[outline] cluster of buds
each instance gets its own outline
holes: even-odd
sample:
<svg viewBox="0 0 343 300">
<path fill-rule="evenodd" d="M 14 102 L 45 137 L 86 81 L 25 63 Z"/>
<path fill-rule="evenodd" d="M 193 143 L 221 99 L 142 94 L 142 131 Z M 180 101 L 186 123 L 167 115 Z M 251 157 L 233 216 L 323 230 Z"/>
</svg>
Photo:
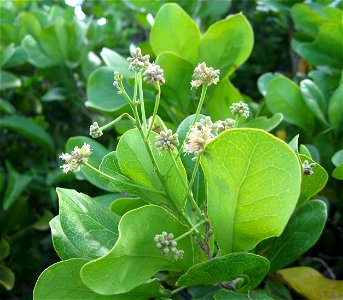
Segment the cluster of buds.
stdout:
<svg viewBox="0 0 343 300">
<path fill-rule="evenodd" d="M 219 134 L 224 131 L 228 129 L 233 128 L 236 121 L 230 118 L 225 119 L 227 120 L 222 121 L 220 120 L 216 122 L 212 125 L 212 128 L 217 131 L 218 135 Z"/>
<path fill-rule="evenodd" d="M 249 106 L 245 103 L 242 101 L 241 101 L 237 103 L 233 103 L 230 107 L 230 111 L 231 109 L 232 114 L 237 115 L 238 115 L 245 118 L 246 120 L 249 116 Z"/>
<path fill-rule="evenodd" d="M 175 236 L 171 233 L 163 232 L 160 234 L 155 235 L 154 240 L 156 244 L 156 247 L 160 249 L 163 255 L 167 256 L 171 252 L 174 256 L 175 260 L 177 260 L 183 257 L 184 252 L 183 250 L 179 250 L 175 247 L 177 247 L 177 242 L 173 240 Z"/>
<path fill-rule="evenodd" d="M 314 173 L 313 168 L 316 164 L 314 163 L 310 163 L 306 160 L 305 160 L 302 165 L 303 169 L 303 174 L 306 176 L 310 176 Z"/>
<path fill-rule="evenodd" d="M 62 153 L 59 157 L 67 163 L 65 164 L 64 164 L 60 167 L 62 168 L 64 173 L 68 173 L 70 171 L 76 172 L 80 171 L 80 168 L 82 164 L 87 162 L 89 157 L 92 153 L 91 149 L 89 144 L 84 143 L 82 147 L 80 149 L 77 145 L 72 151 L 71 154 L 67 153 Z"/>
<path fill-rule="evenodd" d="M 121 86 L 123 78 L 123 75 L 120 75 L 119 72 L 114 72 L 114 79 L 113 86 L 118 89 L 118 94 L 121 94 Z"/>
<path fill-rule="evenodd" d="M 173 134 L 172 132 L 173 131 L 169 129 L 165 131 L 160 131 L 160 134 L 156 136 L 157 142 L 156 141 L 156 146 L 161 153 L 164 150 L 171 150 L 173 151 L 179 144 L 178 135 L 177 133 Z"/>
<path fill-rule="evenodd" d="M 211 67 L 206 67 L 206 63 L 204 62 L 198 65 L 194 70 L 193 76 L 193 80 L 191 82 L 191 86 L 197 88 L 202 85 L 210 85 L 214 84 L 216 85 L 219 81 L 219 77 L 220 71 L 219 69 L 215 70 Z"/>
<path fill-rule="evenodd" d="M 158 83 L 161 85 L 165 83 L 164 75 L 164 71 L 163 70 L 159 65 L 152 63 L 153 64 L 149 64 L 143 75 L 144 75 L 144 80 L 149 84 L 154 84 Z"/>
<path fill-rule="evenodd" d="M 207 117 L 196 123 L 190 129 L 188 133 L 186 138 L 186 142 L 184 146 L 184 152 L 188 154 L 192 153 L 196 156 L 192 160 L 196 160 L 199 155 L 203 152 L 207 144 L 214 138 L 214 133 L 213 135 L 212 128 L 213 124 L 210 118 L 211 117 Z"/>
<path fill-rule="evenodd" d="M 93 138 L 97 138 L 103 135 L 103 133 L 97 122 L 92 122 L 94 123 L 90 126 L 89 135 Z"/>
<path fill-rule="evenodd" d="M 136 72 L 142 72 L 146 70 L 150 64 L 149 61 L 150 56 L 148 55 L 142 55 L 141 50 L 140 48 L 137 48 L 130 52 L 132 57 L 127 58 L 128 62 L 130 63 L 129 68 L 129 70 Z"/>
</svg>

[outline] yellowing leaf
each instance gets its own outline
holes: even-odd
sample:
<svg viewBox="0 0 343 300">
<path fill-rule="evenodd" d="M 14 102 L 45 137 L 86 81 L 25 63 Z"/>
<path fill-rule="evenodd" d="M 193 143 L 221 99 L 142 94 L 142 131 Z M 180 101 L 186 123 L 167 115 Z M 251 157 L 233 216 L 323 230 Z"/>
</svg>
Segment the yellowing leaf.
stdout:
<svg viewBox="0 0 343 300">
<path fill-rule="evenodd" d="M 343 299 L 343 280 L 332 280 L 325 277 L 317 271 L 309 267 L 295 267 L 278 271 L 278 275 L 279 273 L 287 283 L 291 287 L 300 294 L 310 300 L 324 300 Z"/>
</svg>

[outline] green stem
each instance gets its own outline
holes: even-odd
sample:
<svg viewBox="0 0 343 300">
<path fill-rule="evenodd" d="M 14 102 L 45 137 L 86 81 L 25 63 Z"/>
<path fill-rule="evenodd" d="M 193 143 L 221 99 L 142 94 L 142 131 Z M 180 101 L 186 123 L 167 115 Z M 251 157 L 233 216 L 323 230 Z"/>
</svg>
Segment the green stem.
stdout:
<svg viewBox="0 0 343 300">
<path fill-rule="evenodd" d="M 83 165 L 96 172 L 102 177 L 103 177 L 111 181 L 113 181 L 127 185 L 137 188 L 142 189 L 153 192 L 165 195 L 165 192 L 150 188 L 140 185 L 124 181 L 122 181 L 107 174 L 94 167 L 88 163 L 84 161 Z"/>
<path fill-rule="evenodd" d="M 207 89 L 208 86 L 205 83 L 202 87 L 202 90 L 200 98 L 197 109 L 195 115 L 195 116 L 190 127 L 194 126 L 194 125 L 197 120 L 201 110 L 204 102 Z"/>
<path fill-rule="evenodd" d="M 186 288 L 186 286 L 182 286 L 182 287 L 177 288 L 172 291 L 171 290 L 171 295 L 175 294 L 182 290 Z"/>
<path fill-rule="evenodd" d="M 187 206 L 186 205 L 186 201 L 188 197 L 188 195 L 189 195 L 193 185 L 195 178 L 196 177 L 200 162 L 200 154 L 197 158 L 195 166 L 193 170 L 192 176 L 190 181 L 189 184 L 188 188 L 183 201 L 184 202 L 183 207 Z"/>
<path fill-rule="evenodd" d="M 139 91 L 139 101 L 141 105 L 142 124 L 143 128 L 143 132 L 145 133 L 147 129 L 146 115 L 145 110 L 144 99 L 142 83 L 142 75 L 143 74 L 139 73 L 137 75 Z"/>
<path fill-rule="evenodd" d="M 112 126 L 119 121 L 125 119 L 129 119 L 134 123 L 135 123 L 135 119 L 127 113 L 123 113 L 123 114 L 119 116 L 119 117 L 105 125 L 101 127 L 100 126 L 100 130 L 102 130 L 103 131 Z"/>
<path fill-rule="evenodd" d="M 154 125 L 154 124 L 158 109 L 160 100 L 161 91 L 160 86 L 158 81 L 156 84 L 157 92 L 158 90 L 156 97 L 154 109 L 152 118 L 146 138 L 147 141 L 151 132 Z"/>
<path fill-rule="evenodd" d="M 178 241 L 187 236 L 195 230 L 196 230 L 196 228 L 205 223 L 206 221 L 207 223 L 207 219 L 206 219 L 204 220 L 203 220 L 196 224 L 189 230 L 183 234 L 174 239 L 173 241 L 177 242 Z"/>
<path fill-rule="evenodd" d="M 180 170 L 177 164 L 177 162 L 172 152 L 173 151 L 168 151 L 172 159 L 174 165 L 176 169 L 184 187 L 187 191 L 187 196 L 192 203 L 198 213 L 201 215 L 201 211 L 197 204 L 194 200 L 191 194 L 189 193 L 188 188 L 187 182 L 186 182 L 183 180 L 184 176 L 182 175 Z M 184 207 L 186 206 L 186 202 L 183 206 Z"/>
<path fill-rule="evenodd" d="M 234 126 L 234 128 L 238 128 L 240 117 L 239 115 L 236 115 Z"/>
</svg>

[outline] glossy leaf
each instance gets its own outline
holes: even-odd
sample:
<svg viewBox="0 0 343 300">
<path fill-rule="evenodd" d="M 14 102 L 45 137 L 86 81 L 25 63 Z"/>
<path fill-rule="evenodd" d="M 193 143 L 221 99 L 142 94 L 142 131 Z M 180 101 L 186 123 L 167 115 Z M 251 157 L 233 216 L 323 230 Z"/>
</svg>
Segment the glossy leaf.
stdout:
<svg viewBox="0 0 343 300">
<path fill-rule="evenodd" d="M 164 52 L 159 54 L 156 60 L 156 64 L 160 65 L 164 72 L 164 76 L 167 83 L 161 86 L 162 94 L 166 96 L 170 99 L 176 99 L 178 105 L 182 110 L 186 112 L 189 104 L 190 99 L 189 95 L 190 91 L 190 83 L 192 76 L 194 68 L 191 63 L 184 59 L 180 56 L 172 52 Z"/>
<path fill-rule="evenodd" d="M 310 176 L 303 176 L 301 186 L 301 191 L 298 203 L 298 205 L 302 204 L 322 190 L 325 186 L 328 180 L 328 175 L 326 171 L 322 166 L 317 163 L 316 164 L 313 168 L 313 172 L 315 172 Z M 315 161 L 311 159 L 311 158 L 301 154 L 299 156 L 302 163 L 306 160 L 310 163 L 315 163 Z"/>
<path fill-rule="evenodd" d="M 153 27 L 151 28 L 150 37 L 150 43 L 153 50 L 156 55 L 166 51 L 170 51 L 175 53 L 187 60 L 194 65 L 198 63 L 198 48 L 201 37 L 199 28 L 193 20 L 185 13 L 181 7 L 174 3 L 169 3 L 162 6 L 156 15 Z"/>
<path fill-rule="evenodd" d="M 343 164 L 343 149 L 342 149 L 338 151 L 333 155 L 333 157 L 331 159 L 332 162 L 336 167 L 340 165 L 341 164 Z"/>
<path fill-rule="evenodd" d="M 328 114 L 330 123 L 333 128 L 337 130 L 342 127 L 343 121 L 343 84 L 340 84 L 332 96 L 329 101 Z"/>
<path fill-rule="evenodd" d="M 238 278 L 242 278 L 241 282 L 237 284 L 237 290 L 241 292 L 246 292 L 255 287 L 260 283 L 268 271 L 269 267 L 269 262 L 266 258 L 250 253 L 231 253 L 218 258 L 214 258 L 206 262 L 192 266 L 185 274 L 181 276 L 177 283 L 177 286 L 208 285 L 213 285 L 221 282 L 234 280 Z"/>
<path fill-rule="evenodd" d="M 200 58 L 200 62 L 205 61 L 210 66 L 216 69 L 220 69 L 221 74 L 221 78 L 223 78 L 228 74 L 230 74 L 246 61 L 252 51 L 254 40 L 252 28 L 248 21 L 243 14 L 238 14 L 234 15 L 230 15 L 225 19 L 217 22 L 211 26 L 209 28 L 204 35 L 201 40 L 199 48 Z"/>
<path fill-rule="evenodd" d="M 320 90 L 315 84 L 314 82 L 308 79 L 307 79 L 300 81 L 300 89 L 304 100 L 308 107 L 312 112 L 316 118 L 320 120 L 323 123 L 327 125 L 328 124 L 325 115 L 327 105 L 325 101 L 324 97 Z"/>
<path fill-rule="evenodd" d="M 26 138 L 34 142 L 43 147 L 47 150 L 52 151 L 54 147 L 52 139 L 48 133 L 39 125 L 30 119 L 22 116 L 12 115 L 13 116 L 8 116 L 0 119 L 0 127 L 7 128 L 16 132 Z"/>
<path fill-rule="evenodd" d="M 93 139 L 88 137 L 81 136 L 77 136 L 68 139 L 66 146 L 66 152 L 70 153 L 76 146 L 81 147 L 85 143 L 89 144 L 92 150 L 92 154 L 87 162 L 95 168 L 99 168 L 101 162 L 101 158 L 105 156 L 109 151 L 102 145 Z M 89 182 L 102 189 L 108 191 L 112 191 L 108 186 L 108 180 L 102 177 L 96 172 L 92 170 L 85 166 L 81 166 L 81 173 Z"/>
<path fill-rule="evenodd" d="M 269 273 L 272 273 L 288 265 L 297 259 L 302 254 L 314 245 L 319 238 L 321 234 L 325 224 L 327 216 L 327 209 L 325 203 L 319 200 L 312 200 L 298 208 L 292 216 L 281 236 L 273 241 L 272 246 L 266 251 L 265 256 L 270 260 L 270 268 Z"/>
<path fill-rule="evenodd" d="M 285 121 L 289 122 L 298 126 L 306 130 L 312 130 L 314 123 L 313 115 L 306 105 L 302 96 L 299 88 L 294 82 L 287 78 L 283 76 L 277 76 L 276 78 L 272 79 L 268 86 L 267 90 L 266 101 L 268 108 L 274 113 L 283 113 Z"/>
<path fill-rule="evenodd" d="M 242 99 L 242 97 L 238 90 L 235 88 L 229 80 L 222 80 L 218 85 L 214 87 L 212 92 L 206 99 L 206 108 L 211 117 L 215 120 L 224 120 L 231 116 L 231 112 L 230 107 L 233 103 L 238 102 Z"/>
<path fill-rule="evenodd" d="M 0 77 L 1 87 L 0 85 L 0 90 L 13 89 L 14 89 L 21 86 L 21 81 L 17 76 L 12 73 L 1 70 Z"/>
<path fill-rule="evenodd" d="M 273 117 L 268 118 L 265 116 L 255 118 L 245 124 L 244 123 L 244 127 L 253 128 L 257 128 L 262 129 L 268 132 L 274 129 L 275 128 L 282 122 L 283 118 L 283 114 L 281 113 L 277 113 L 272 116 Z"/>
<path fill-rule="evenodd" d="M 7 291 L 9 291 L 13 289 L 15 281 L 15 276 L 11 269 L 10 269 L 3 265 L 0 265 L 0 285 L 4 287 Z"/>
<path fill-rule="evenodd" d="M 221 134 L 206 146 L 201 162 L 207 181 L 208 216 L 222 255 L 232 252 L 241 251 L 247 251 L 255 247 L 257 243 L 267 238 L 280 235 L 287 223 L 296 205 L 300 191 L 301 169 L 296 155 L 287 144 L 262 130 L 254 129 L 231 129 Z"/>
<path fill-rule="evenodd" d="M 104 47 L 100 53 L 101 58 L 103 59 L 107 67 L 109 67 L 114 71 L 118 72 L 124 76 L 126 78 L 133 77 L 134 73 L 133 72 L 129 70 L 129 63 L 126 59 L 116 52 L 112 50 Z M 112 75 L 112 80 L 113 78 L 113 73 Z"/>
<path fill-rule="evenodd" d="M 124 107 L 127 103 L 124 97 L 118 94 L 116 89 L 113 86 L 113 68 L 107 67 L 100 67 L 95 70 L 90 76 L 87 83 L 87 97 L 86 106 L 93 109 L 98 110 L 105 112 L 114 112 Z"/>
<path fill-rule="evenodd" d="M 61 226 L 65 234 L 79 252 L 81 252 L 84 257 L 93 258 L 97 258 L 107 254 L 109 250 L 113 247 L 118 237 L 118 229 L 119 217 L 93 200 L 93 199 L 86 195 L 73 190 L 57 188 L 57 193 L 59 198 L 60 218 Z"/>
<path fill-rule="evenodd" d="M 309 267 L 302 266 L 304 267 L 297 267 L 285 269 L 278 271 L 278 274 L 282 276 L 282 279 L 298 293 L 306 298 L 311 300 L 318 299 L 324 300 L 343 299 L 343 280 L 332 280 L 325 277 L 316 270 Z"/>
<path fill-rule="evenodd" d="M 141 136 L 138 129 L 133 129 L 126 132 L 121 138 L 117 147 L 117 157 L 120 168 L 123 174 L 131 178 L 134 182 L 149 188 L 168 193 L 169 197 L 160 194 L 154 193 L 154 197 L 144 197 L 145 200 L 153 204 L 165 204 L 171 207 L 182 207 L 184 203 L 184 197 L 186 193 L 186 187 L 182 182 L 179 174 L 175 168 L 173 167 L 168 174 L 168 179 L 163 185 L 157 175 Z M 167 172 L 173 164 L 172 159 L 167 151 L 161 152 L 160 154 L 155 145 L 156 141 L 156 135 L 153 131 L 149 138 L 149 141 L 152 146 L 154 157 L 161 173 L 165 177 Z M 182 175 L 182 181 L 187 182 L 186 172 L 182 164 L 180 159 L 178 159 L 177 164 Z"/>
<path fill-rule="evenodd" d="M 339 180 L 343 180 L 343 164 L 340 165 L 334 169 L 333 173 L 332 174 L 333 177 Z"/>
<path fill-rule="evenodd" d="M 164 231 L 174 233 L 175 237 L 179 236 L 189 229 L 183 225 L 172 215 L 164 209 L 160 207 L 151 205 L 142 207 L 131 211 L 125 214 L 122 218 L 119 225 L 119 238 L 113 249 L 105 256 L 87 264 L 82 268 L 81 275 L 84 283 L 93 290 L 104 295 L 125 293 L 129 291 L 148 280 L 158 272 L 164 270 L 174 271 L 178 272 L 187 270 L 193 263 L 193 255 L 191 238 L 188 236 L 178 242 L 178 248 L 185 251 L 182 259 L 175 261 L 173 256 L 163 256 L 160 251 L 155 245 L 154 236 Z"/>
<path fill-rule="evenodd" d="M 4 210 L 8 210 L 13 205 L 23 192 L 27 186 L 33 178 L 33 174 L 31 173 L 22 174 L 17 172 L 10 163 L 6 163 L 6 167 L 8 172 L 8 179 L 6 189 L 4 194 L 3 199 L 2 205 Z"/>
<path fill-rule="evenodd" d="M 90 258 L 84 255 L 77 249 L 66 235 L 61 226 L 60 220 L 60 216 L 58 215 L 52 219 L 49 224 L 50 224 L 52 239 L 55 251 L 62 260 L 65 260 L 73 258 L 83 258 L 88 259 Z"/>
<path fill-rule="evenodd" d="M 277 73 L 273 73 L 269 72 L 262 75 L 258 78 L 257 83 L 258 89 L 261 94 L 261 95 L 265 97 L 267 93 L 267 88 L 270 81 L 277 76 L 282 74 Z"/>
<path fill-rule="evenodd" d="M 87 260 L 79 259 L 71 259 L 65 261 L 56 263 L 45 270 L 39 277 L 34 290 L 34 300 L 59 299 L 102 299 L 125 300 L 143 300 L 152 297 L 169 294 L 167 290 L 161 289 L 158 279 L 152 280 L 138 287 L 129 293 L 128 294 L 112 295 L 107 296 L 98 294 L 87 287 L 82 281 L 80 275 L 80 270 L 87 262 Z"/>
<path fill-rule="evenodd" d="M 115 200 L 111 205 L 111 211 L 118 215 L 118 216 L 122 216 L 126 213 L 132 210 L 143 206 L 148 204 L 147 202 L 142 199 L 138 198 L 122 198 Z"/>
</svg>

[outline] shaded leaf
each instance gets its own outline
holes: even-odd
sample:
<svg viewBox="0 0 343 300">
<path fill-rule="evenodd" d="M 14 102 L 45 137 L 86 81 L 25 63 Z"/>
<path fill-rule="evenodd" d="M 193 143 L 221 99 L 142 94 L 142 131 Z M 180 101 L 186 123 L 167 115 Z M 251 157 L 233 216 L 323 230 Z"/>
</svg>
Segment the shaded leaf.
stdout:
<svg viewBox="0 0 343 300">
<path fill-rule="evenodd" d="M 14 286 L 15 280 L 15 276 L 11 269 L 7 268 L 6 266 L 0 265 L 0 285 L 1 285 L 8 291 L 12 290 Z"/>
<path fill-rule="evenodd" d="M 265 116 L 255 118 L 248 122 L 244 124 L 244 127 L 253 128 L 257 128 L 262 129 L 268 132 L 274 129 L 275 128 L 282 122 L 283 118 L 283 114 L 281 113 L 277 113 L 272 116 L 273 117 L 268 118 Z"/>
<path fill-rule="evenodd" d="M 180 236 L 189 229 L 183 225 L 172 215 L 161 207 L 149 205 L 136 209 L 125 214 L 122 218 L 119 225 L 119 238 L 113 249 L 105 256 L 89 263 L 84 266 L 81 272 L 82 279 L 86 285 L 95 291 L 104 295 L 125 293 L 145 282 L 158 272 L 164 270 L 174 271 L 178 272 L 187 270 L 193 263 L 193 255 L 191 238 L 188 236 L 178 242 L 178 249 L 184 250 L 184 255 L 182 259 L 175 261 L 172 255 L 167 256 L 163 256 L 160 251 L 155 245 L 154 236 L 164 231 L 173 233 L 175 237 Z M 131 276 L 134 272 L 135 276 Z"/>
</svg>

